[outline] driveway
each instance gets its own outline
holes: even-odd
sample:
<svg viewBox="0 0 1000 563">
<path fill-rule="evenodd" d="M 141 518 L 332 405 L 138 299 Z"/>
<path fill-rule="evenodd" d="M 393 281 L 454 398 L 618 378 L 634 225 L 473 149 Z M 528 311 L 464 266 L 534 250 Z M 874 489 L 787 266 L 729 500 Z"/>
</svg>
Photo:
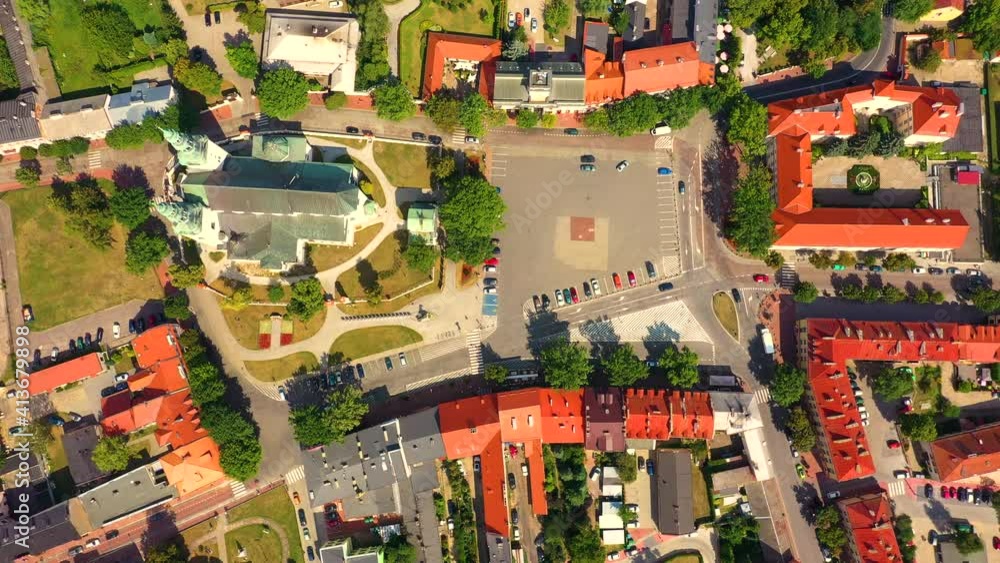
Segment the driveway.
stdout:
<svg viewBox="0 0 1000 563">
<path fill-rule="evenodd" d="M 224 79 L 234 84 L 244 98 L 249 98 L 253 91 L 253 81 L 239 76 L 232 67 L 225 56 L 225 42 L 237 36 L 241 31 L 245 31 L 242 24 L 237 21 L 237 14 L 233 11 L 220 11 L 221 23 L 206 27 L 203 14 L 188 15 L 183 2 L 179 0 L 169 0 L 171 6 L 183 23 L 187 36 L 187 43 L 192 49 L 201 48 L 206 54 L 201 61 L 216 69 L 222 75 Z M 256 50 L 261 48 L 262 34 L 250 34 Z"/>
<path fill-rule="evenodd" d="M 389 64 L 393 75 L 398 76 L 399 57 L 398 53 L 399 37 L 399 26 L 402 20 L 420 6 L 420 0 L 404 0 L 393 4 L 385 4 L 384 8 L 389 21 L 389 33 L 387 39 Z"/>
</svg>

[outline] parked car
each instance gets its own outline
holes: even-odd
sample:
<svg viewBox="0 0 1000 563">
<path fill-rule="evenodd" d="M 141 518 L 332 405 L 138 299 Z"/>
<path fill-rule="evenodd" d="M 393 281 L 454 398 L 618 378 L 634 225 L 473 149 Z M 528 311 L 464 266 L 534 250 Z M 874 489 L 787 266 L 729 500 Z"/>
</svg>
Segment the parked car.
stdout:
<svg viewBox="0 0 1000 563">
<path fill-rule="evenodd" d="M 590 287 L 590 283 L 585 281 L 582 285 L 583 290 L 585 298 L 589 300 L 594 296 Z"/>
<path fill-rule="evenodd" d="M 398 356 L 401 366 L 402 367 L 406 367 L 407 363 L 407 361 L 406 356 L 404 352 L 400 352 Z"/>
<path fill-rule="evenodd" d="M 146 325 L 144 320 L 140 317 L 136 320 L 137 329 L 140 334 L 146 330 Z"/>
<path fill-rule="evenodd" d="M 924 268 L 919 266 L 914 268 L 910 271 L 914 274 L 924 274 L 928 271 Z"/>
<path fill-rule="evenodd" d="M 537 18 L 531 18 L 531 31 L 533 32 L 537 31 L 538 25 Z"/>
<path fill-rule="evenodd" d="M 879 273 L 883 271 L 883 267 L 878 265 L 875 265 L 870 267 L 870 271 L 874 272 Z"/>
<path fill-rule="evenodd" d="M 891 449 L 899 449 L 901 446 L 900 441 L 893 439 L 887 441 L 887 446 Z"/>
<path fill-rule="evenodd" d="M 495 287 L 497 284 L 498 279 L 491 277 L 486 277 L 488 278 L 484 278 L 483 283 L 485 287 Z"/>
<path fill-rule="evenodd" d="M 944 274 L 944 270 L 940 268 L 935 267 L 931 267 L 929 268 L 928 269 L 928 273 L 932 275 L 942 275 Z"/>
<path fill-rule="evenodd" d="M 735 303 L 737 304 L 741 303 L 742 300 L 741 295 L 738 289 L 736 288 L 732 288 L 731 293 Z"/>
<path fill-rule="evenodd" d="M 641 456 L 637 456 L 637 466 L 639 471 L 644 471 L 645 469 L 646 461 L 645 463 L 645 458 Z"/>
<path fill-rule="evenodd" d="M 960 487 L 958 488 L 958 492 L 957 499 L 961 502 L 965 502 L 967 496 L 967 492 L 965 488 L 964 487 Z"/>
<path fill-rule="evenodd" d="M 473 466 L 474 472 L 479 472 L 481 468 L 480 461 L 480 457 L 476 455 L 473 459 Z"/>
<path fill-rule="evenodd" d="M 805 467 L 800 463 L 796 463 L 796 471 L 800 479 L 804 480 L 806 477 L 806 471 Z"/>
<path fill-rule="evenodd" d="M 433 145 L 439 145 L 443 142 L 440 136 L 432 135 L 428 137 L 429 142 Z"/>
<path fill-rule="evenodd" d="M 562 291 L 565 302 L 567 305 L 572 303 L 573 301 L 572 295 L 569 289 L 564 288 Z"/>
<path fill-rule="evenodd" d="M 518 513 L 516 508 L 512 508 L 511 511 L 511 523 L 516 526 L 519 522 L 519 520 Z"/>
<path fill-rule="evenodd" d="M 277 391 L 278 391 L 279 398 L 283 401 L 287 401 L 287 395 L 284 387 L 280 386 Z"/>
<path fill-rule="evenodd" d="M 119 536 L 119 531 L 115 529 L 111 529 L 113 530 L 108 531 L 105 537 L 107 541 L 108 540 L 111 540 Z"/>
<path fill-rule="evenodd" d="M 485 287 L 483 291 L 484 294 L 496 294 L 497 292 L 497 288 L 495 287 Z"/>
<path fill-rule="evenodd" d="M 646 466 L 647 474 L 651 476 L 655 475 L 655 465 L 653 461 L 651 460 L 647 460 Z"/>
<path fill-rule="evenodd" d="M 612 276 L 613 283 L 615 287 L 616 290 L 622 290 L 623 288 L 622 282 L 620 277 L 618 273 L 613 273 Z"/>
<path fill-rule="evenodd" d="M 686 186 L 684 181 L 679 181 L 678 184 L 678 193 L 682 195 L 686 193 Z"/>
<path fill-rule="evenodd" d="M 137 332 L 136 329 L 136 325 L 134 319 L 130 319 L 128 322 L 128 326 L 129 334 L 134 334 Z"/>
<path fill-rule="evenodd" d="M 214 23 L 216 24 L 220 24 L 221 22 L 221 13 L 218 11 L 214 11 Z"/>
<path fill-rule="evenodd" d="M 78 545 L 68 550 L 68 555 L 73 556 L 79 555 L 84 551 L 84 547 Z M 206 15 L 206 22 L 210 22 L 208 13 Z"/>
<path fill-rule="evenodd" d="M 547 294 L 542 294 L 541 297 L 543 310 L 546 310 L 550 308 L 550 304 L 551 304 L 550 300 Z"/>
<path fill-rule="evenodd" d="M 205 27 L 211 27 L 212 23 L 212 19 L 211 12 L 207 10 L 204 16 Z"/>
<path fill-rule="evenodd" d="M 672 283 L 668 282 L 664 282 L 658 285 L 658 290 L 662 292 L 672 290 L 673 288 L 674 287 Z"/>
<path fill-rule="evenodd" d="M 297 512 L 298 518 L 300 525 L 301 526 L 305 527 L 307 524 L 306 513 L 304 509 L 300 508 Z"/>
<path fill-rule="evenodd" d="M 568 135 L 573 136 L 579 135 L 579 130 L 576 128 L 568 128 L 564 129 L 564 134 Z"/>
<path fill-rule="evenodd" d="M 465 138 L 465 142 L 469 144 L 478 144 L 479 142 L 478 138 L 474 136 L 466 136 Z"/>
<path fill-rule="evenodd" d="M 508 487 L 512 490 L 516 490 L 516 479 L 514 474 L 512 473 L 508 473 Z"/>
<path fill-rule="evenodd" d="M 629 284 L 629 286 L 633 288 L 637 286 L 637 283 L 635 275 L 633 271 L 629 270 L 628 272 L 627 270 L 627 276 Z"/>
<path fill-rule="evenodd" d="M 313 546 L 309 545 L 311 546 L 307 546 L 307 555 L 308 561 L 315 561 L 315 552 Z"/>
<path fill-rule="evenodd" d="M 521 26 L 523 25 L 523 21 L 524 15 L 520 12 L 515 13 L 516 19 L 516 24 L 517 26 Z"/>
<path fill-rule="evenodd" d="M 977 269 L 966 269 L 966 274 L 971 277 L 979 277 L 983 275 L 981 271 Z"/>
<path fill-rule="evenodd" d="M 954 267 L 950 267 L 945 270 L 948 275 L 957 275 L 961 272 L 959 268 Z"/>
<path fill-rule="evenodd" d="M 592 172 L 596 171 L 596 166 L 592 164 L 581 164 L 579 169 L 583 172 Z"/>
<path fill-rule="evenodd" d="M 950 498 L 949 490 L 948 486 L 946 486 L 942 485 L 940 489 L 940 495 L 942 499 L 946 499 Z"/>
<path fill-rule="evenodd" d="M 129 373 L 121 373 L 116 375 L 115 374 L 114 380 L 117 384 L 117 382 L 122 382 L 127 381 L 129 377 Z"/>
<path fill-rule="evenodd" d="M 112 329 L 113 337 L 117 339 L 118 338 L 120 338 L 121 332 L 121 327 L 120 323 L 116 321 L 116 322 L 113 323 Z"/>
<path fill-rule="evenodd" d="M 579 301 L 579 296 L 575 286 L 570 288 L 570 293 L 573 305 L 574 304 L 578 304 L 580 300 Z"/>
<path fill-rule="evenodd" d="M 672 175 L 672 171 L 670 168 L 664 167 L 659 167 L 657 170 L 657 174 L 660 176 L 665 176 Z"/>
<path fill-rule="evenodd" d="M 627 168 L 629 165 L 629 161 L 627 160 L 623 160 L 616 165 L 616 170 L 620 172 Z"/>
<path fill-rule="evenodd" d="M 509 12 L 508 15 L 508 27 L 512 29 L 516 26 L 516 21 L 515 16 L 513 12 Z"/>
<path fill-rule="evenodd" d="M 24 323 L 28 323 L 34 320 L 33 311 L 30 305 L 24 305 L 22 308 L 22 315 Z"/>
<path fill-rule="evenodd" d="M 936 546 L 938 542 L 937 532 L 934 530 L 929 530 L 927 537 L 928 543 L 932 546 Z"/>
<path fill-rule="evenodd" d="M 355 369 L 357 374 L 358 379 L 364 379 L 365 375 L 364 368 L 362 364 L 359 363 L 355 365 Z"/>
<path fill-rule="evenodd" d="M 540 297 L 538 295 L 534 295 L 532 296 L 533 306 L 536 312 L 540 312 L 542 309 L 542 305 Z"/>
<path fill-rule="evenodd" d="M 597 279 L 596 278 L 592 278 L 590 283 L 595 296 L 601 296 L 601 292 L 600 285 Z"/>
<path fill-rule="evenodd" d="M 414 141 L 426 141 L 426 136 L 424 133 L 420 132 L 414 132 L 410 135 Z"/>
<path fill-rule="evenodd" d="M 354 126 L 347 126 L 345 131 L 349 134 L 353 134 L 355 135 L 360 134 L 360 130 L 358 127 Z"/>
<path fill-rule="evenodd" d="M 601 474 L 601 468 L 596 466 L 591 470 L 589 478 L 593 481 L 597 481 L 599 478 Z"/>
<path fill-rule="evenodd" d="M 55 362 L 57 360 L 59 352 L 59 348 L 57 347 L 53 347 L 50 357 L 51 361 Z"/>
<path fill-rule="evenodd" d="M 561 290 L 557 289 L 554 293 L 556 298 L 557 306 L 563 306 L 565 303 L 565 301 Z"/>
<path fill-rule="evenodd" d="M 646 261 L 645 265 L 646 267 L 648 277 L 651 281 L 657 278 L 657 273 L 655 267 L 651 261 Z"/>
<path fill-rule="evenodd" d="M 96 547 L 101 544 L 101 540 L 98 538 L 93 538 L 86 543 L 85 546 L 88 549 Z M 218 12 L 215 13 L 218 14 Z"/>
<path fill-rule="evenodd" d="M 59 427 L 64 426 L 65 422 L 64 419 L 56 414 L 49 415 L 47 420 L 51 425 Z"/>
<path fill-rule="evenodd" d="M 384 358 L 384 362 L 386 370 L 388 371 L 392 371 L 393 367 L 392 361 L 390 357 L 389 358 L 388 356 Z"/>
</svg>

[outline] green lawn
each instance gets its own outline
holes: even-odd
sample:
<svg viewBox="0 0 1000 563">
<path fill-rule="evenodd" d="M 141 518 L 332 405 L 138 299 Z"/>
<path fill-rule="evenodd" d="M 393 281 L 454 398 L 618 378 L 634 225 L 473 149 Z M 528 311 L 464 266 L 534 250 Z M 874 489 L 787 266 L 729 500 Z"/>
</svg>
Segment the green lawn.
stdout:
<svg viewBox="0 0 1000 563">
<path fill-rule="evenodd" d="M 276 360 L 258 361 L 245 361 L 246 368 L 252 376 L 261 381 L 270 382 L 279 382 L 299 374 L 304 373 L 318 369 L 319 363 L 311 352 L 299 352 Z"/>
<path fill-rule="evenodd" d="M 425 46 L 424 36 L 427 29 L 434 25 L 447 32 L 492 36 L 492 16 L 485 18 L 480 17 L 480 11 L 484 10 L 491 15 L 493 11 L 493 4 L 488 0 L 471 0 L 463 9 L 453 12 L 436 3 L 429 1 L 421 2 L 421 6 L 402 21 L 399 30 L 399 63 L 401 79 L 414 95 L 418 95 L 420 90 Z"/>
<path fill-rule="evenodd" d="M 207 534 L 215 530 L 218 523 L 217 518 L 213 517 L 206 521 L 185 530 L 174 540 L 184 545 L 185 549 L 193 559 L 190 561 L 201 561 L 206 562 L 218 559 L 218 543 L 214 536 L 209 540 L 199 545 L 194 543 Z"/>
<path fill-rule="evenodd" d="M 372 241 L 382 228 L 382 223 L 378 223 L 355 232 L 354 237 L 354 244 L 350 246 L 316 245 L 311 244 L 306 246 L 307 262 L 315 271 L 324 271 L 340 265 L 355 257 L 359 251 Z"/>
<path fill-rule="evenodd" d="M 244 519 L 256 517 L 269 518 L 284 529 L 288 538 L 291 552 L 290 559 L 298 563 L 303 563 L 303 553 L 298 528 L 298 522 L 292 502 L 285 487 L 279 487 L 268 492 L 229 511 L 228 516 L 228 522 L 232 524 Z M 257 558 L 251 557 L 250 561 L 280 561 L 280 558 Z M 230 552 L 230 560 L 235 561 L 234 553 Z M 229 543 L 229 533 L 226 537 L 227 547 Z"/>
<path fill-rule="evenodd" d="M 402 256 L 402 250 L 406 237 L 406 231 L 399 231 L 386 238 L 372 253 L 353 268 L 339 276 L 336 283 L 338 294 L 355 299 L 365 299 L 365 287 L 376 281 L 381 285 L 383 297 L 387 299 L 432 279 L 432 275 L 409 268 Z"/>
<path fill-rule="evenodd" d="M 232 561 L 242 560 L 238 557 L 241 549 L 246 551 L 245 561 L 281 561 L 283 556 L 281 541 L 276 533 L 267 529 L 261 525 L 255 524 L 242 527 L 224 534 L 228 559 Z M 298 543 L 299 537 L 289 538 L 290 542 L 294 541 Z"/>
<path fill-rule="evenodd" d="M 391 183 L 397 188 L 412 188 L 427 189 L 431 188 L 430 179 L 430 171 L 427 165 L 428 148 L 398 143 L 383 142 L 374 144 L 374 156 L 377 163 Z"/>
<path fill-rule="evenodd" d="M 700 554 L 696 552 L 689 552 L 687 553 L 680 553 L 673 555 L 668 555 L 666 559 L 663 560 L 663 563 L 702 563 L 702 559 Z"/>
<path fill-rule="evenodd" d="M 240 344 L 249 349 L 258 349 L 259 322 L 275 313 L 283 315 L 287 313 L 287 308 L 283 306 L 251 305 L 240 311 L 221 308 L 229 329 Z M 325 321 L 326 308 L 307 322 L 303 322 L 297 319 L 293 319 L 293 330 L 295 342 L 307 339 L 316 333 L 322 326 Z M 220 308 L 222 301 L 219 297 Z"/>
<path fill-rule="evenodd" d="M 47 44 L 61 91 L 64 96 L 96 89 L 106 89 L 108 85 L 93 69 L 100 61 L 99 53 L 92 47 L 84 29 L 81 19 L 82 8 L 86 5 L 78 0 L 50 0 L 48 3 L 51 10 L 47 32 L 48 40 Z M 141 30 L 147 26 L 157 27 L 162 23 L 162 5 L 159 0 L 113 0 L 125 8 L 136 27 Z M 134 60 L 140 60 L 145 53 L 141 53 Z"/>
<path fill-rule="evenodd" d="M 739 339 L 739 324 L 735 304 L 730 296 L 724 292 L 714 294 L 712 300 L 713 310 L 717 318 L 727 332 L 735 339 Z"/>
<path fill-rule="evenodd" d="M 12 210 L 21 295 L 23 303 L 32 305 L 35 318 L 32 330 L 42 330 L 136 299 L 160 299 L 164 295 L 153 271 L 138 277 L 126 271 L 124 245 L 126 234 L 117 224 L 111 232 L 115 243 L 106 251 L 97 250 L 77 237 L 65 233 L 63 215 L 47 206 L 46 200 L 52 191 L 49 186 L 5 192 L 0 197 Z"/>
<path fill-rule="evenodd" d="M 345 361 L 351 361 L 394 349 L 421 342 L 422 338 L 419 333 L 409 328 L 400 326 L 381 326 L 354 330 L 344 333 L 335 340 L 330 349 L 330 356 L 334 358 L 336 354 L 341 354 Z"/>
<path fill-rule="evenodd" d="M 693 510 L 695 520 L 710 517 L 712 508 L 704 475 L 701 469 L 698 465 L 693 463 L 691 471 L 692 475 L 692 488 Z"/>
</svg>

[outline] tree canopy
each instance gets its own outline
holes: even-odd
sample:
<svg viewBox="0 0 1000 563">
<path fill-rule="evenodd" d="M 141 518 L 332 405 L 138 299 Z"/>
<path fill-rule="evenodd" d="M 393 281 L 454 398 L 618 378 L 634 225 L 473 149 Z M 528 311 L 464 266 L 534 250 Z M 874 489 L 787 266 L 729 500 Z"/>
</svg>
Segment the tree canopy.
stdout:
<svg viewBox="0 0 1000 563">
<path fill-rule="evenodd" d="M 523 108 L 516 114 L 516 125 L 520 128 L 526 128 L 526 129 L 535 127 L 538 123 L 539 118 L 538 114 L 535 110 Z"/>
<path fill-rule="evenodd" d="M 463 106 L 463 102 L 456 98 L 448 92 L 440 90 L 429 99 L 425 105 L 425 113 L 439 129 L 446 133 L 451 133 L 460 125 L 461 113 Z"/>
<path fill-rule="evenodd" d="M 213 98 L 221 95 L 222 76 L 211 67 L 204 63 L 182 58 L 174 65 L 174 77 L 187 89 L 199 92 L 207 98 Z"/>
<path fill-rule="evenodd" d="M 406 86 L 398 82 L 381 84 L 373 91 L 372 95 L 378 117 L 392 121 L 401 121 L 414 116 L 416 112 L 416 105 L 410 92 Z"/>
<path fill-rule="evenodd" d="M 509 375 L 509 369 L 501 364 L 490 364 L 486 366 L 484 373 L 484 378 L 488 381 L 496 383 L 504 383 Z"/>
<path fill-rule="evenodd" d="M 438 254 L 436 248 L 425 241 L 421 236 L 418 235 L 413 237 L 409 240 L 403 253 L 403 257 L 410 268 L 425 273 L 430 273 L 438 259 Z"/>
<path fill-rule="evenodd" d="M 415 547 L 408 542 L 405 536 L 399 535 L 395 535 L 385 544 L 384 557 L 384 563 L 415 563 L 417 559 L 417 552 Z"/>
<path fill-rule="evenodd" d="M 581 388 L 587 384 L 592 370 L 587 351 L 581 347 L 564 339 L 551 340 L 540 352 L 541 367 L 547 383 L 552 387 L 560 389 L 576 390 Z"/>
<path fill-rule="evenodd" d="M 727 139 L 732 143 L 740 145 L 745 155 L 751 157 L 763 157 L 766 152 L 765 140 L 767 136 L 767 110 L 765 106 L 754 100 L 744 93 L 740 93 L 735 99 L 732 104 L 729 117 L 729 126 L 727 132 Z"/>
<path fill-rule="evenodd" d="M 189 308 L 189 300 L 186 291 L 181 290 L 167 296 L 164 300 L 164 313 L 167 317 L 181 321 L 185 320 L 191 317 L 191 312 Z"/>
<path fill-rule="evenodd" d="M 287 308 L 289 313 L 293 316 L 303 321 L 307 321 L 324 309 L 325 305 L 325 292 L 318 278 L 310 277 L 295 283 L 291 285 L 291 297 Z"/>
<path fill-rule="evenodd" d="M 504 228 L 502 217 L 506 210 L 506 204 L 495 187 L 482 177 L 467 175 L 458 179 L 447 186 L 447 199 L 440 209 L 441 224 L 446 234 L 445 256 L 452 260 L 462 260 L 470 264 L 479 263 L 488 258 L 493 247 L 490 241 L 493 235 Z"/>
<path fill-rule="evenodd" d="M 200 262 L 185 264 L 174 264 L 169 267 L 168 272 L 171 278 L 171 283 L 174 287 L 183 289 L 196 286 L 204 280 L 205 272 L 205 266 Z"/>
<path fill-rule="evenodd" d="M 308 98 L 309 84 L 304 75 L 288 67 L 282 67 L 266 72 L 261 79 L 257 92 L 261 110 L 265 114 L 281 119 L 286 119 L 305 109 L 308 104 Z"/>
<path fill-rule="evenodd" d="M 358 71 L 356 75 L 356 90 L 364 90 L 374 87 L 390 76 L 391 71 L 388 61 L 388 43 L 387 38 L 390 28 L 389 22 L 382 0 L 356 0 L 349 5 L 364 32 L 361 36 L 357 51 Z"/>
<path fill-rule="evenodd" d="M 76 235 L 95 248 L 109 248 L 112 242 L 111 229 L 114 218 L 106 195 L 96 181 L 85 179 L 62 185 L 60 189 L 53 191 L 49 198 L 48 203 L 61 212 L 65 220 L 65 228 L 68 233 Z M 31 170 L 28 168 L 19 168 L 17 174 L 24 170 Z"/>
<path fill-rule="evenodd" d="M 982 53 L 995 53 L 1000 50 L 1000 36 L 997 32 L 1000 27 L 1000 0 L 981 0 L 967 6 L 959 28 L 963 32 L 972 38 L 976 50 Z"/>
<path fill-rule="evenodd" d="M 292 409 L 290 415 L 290 421 L 295 439 L 305 447 L 312 447 L 333 442 L 335 435 L 326 410 L 318 405 L 309 405 Z"/>
<path fill-rule="evenodd" d="M 632 386 L 637 382 L 648 377 L 648 367 L 635 353 L 631 344 L 626 343 L 617 345 L 606 355 L 601 359 L 601 365 L 604 371 L 608 376 L 611 385 L 625 387 Z"/>
<path fill-rule="evenodd" d="M 886 400 L 894 400 L 902 398 L 913 391 L 913 383 L 911 375 L 908 372 L 889 367 L 882 370 L 873 376 L 872 385 L 873 392 Z"/>
<path fill-rule="evenodd" d="M 933 0 L 898 0 L 893 3 L 893 16 L 899 20 L 910 23 L 914 23 L 920 20 L 920 18 L 932 10 L 934 5 Z"/>
<path fill-rule="evenodd" d="M 556 35 L 563 31 L 569 25 L 571 12 L 569 3 L 565 0 L 547 0 L 544 6 L 543 11 L 544 28 L 551 34 Z"/>
<path fill-rule="evenodd" d="M 81 20 L 86 31 L 88 40 L 91 44 L 87 48 L 98 54 L 106 66 L 115 66 L 128 60 L 133 50 L 133 40 L 137 31 L 126 10 L 119 4 L 108 2 L 86 4 L 81 11 Z"/>
<path fill-rule="evenodd" d="M 658 362 L 658 366 L 665 371 L 668 381 L 674 386 L 684 388 L 690 388 L 696 385 L 700 380 L 700 375 L 698 371 L 698 365 L 699 359 L 696 353 L 692 351 L 687 347 L 679 348 L 671 343 L 665 349 Z"/>
<path fill-rule="evenodd" d="M 578 0 L 577 5 L 585 18 L 603 18 L 607 12 L 607 8 L 610 4 L 608 0 Z"/>
<path fill-rule="evenodd" d="M 125 470 L 132 459 L 138 458 L 138 453 L 129 448 L 126 437 L 121 435 L 116 436 L 103 436 L 99 439 L 92 452 L 91 458 L 96 467 L 103 472 L 117 472 Z"/>
<path fill-rule="evenodd" d="M 131 233 L 126 245 L 126 267 L 131 273 L 139 275 L 144 273 L 158 264 L 169 255 L 169 247 L 166 240 L 161 236 L 151 234 L 141 231 Z"/>
<path fill-rule="evenodd" d="M 802 407 L 796 406 L 790 411 L 787 426 L 793 446 L 797 449 L 804 452 L 812 450 L 815 445 L 816 435 L 808 416 Z"/>
<path fill-rule="evenodd" d="M 931 441 L 937 438 L 938 433 L 933 414 L 926 414 L 908 413 L 901 416 L 899 422 L 900 431 L 906 436 L 914 440 L 921 441 Z"/>
<path fill-rule="evenodd" d="M 815 285 L 811 282 L 803 282 L 799 281 L 794 288 L 794 301 L 807 304 L 813 302 L 818 298 L 819 292 Z"/>
<path fill-rule="evenodd" d="M 816 523 L 815 522 L 817 537 L 821 544 L 827 548 L 834 557 L 838 557 L 848 542 L 845 528 L 842 521 L 842 517 L 837 507 L 833 505 L 826 505 L 817 512 Z"/>
<path fill-rule="evenodd" d="M 973 305 L 986 313 L 993 313 L 1000 310 L 1000 291 L 994 290 L 987 287 L 981 287 L 972 292 L 970 299 Z"/>
<path fill-rule="evenodd" d="M 771 396 L 775 403 L 785 407 L 789 407 L 799 402 L 805 390 L 806 384 L 806 375 L 805 371 L 788 362 L 777 365 L 775 374 L 770 386 Z"/>
<path fill-rule="evenodd" d="M 774 222 L 771 215 L 776 205 L 770 194 L 771 174 L 765 166 L 754 166 L 739 182 L 733 197 L 733 201 L 726 228 L 726 233 L 738 249 L 754 256 L 761 257 L 766 255 L 775 238 Z"/>
<path fill-rule="evenodd" d="M 143 188 L 137 187 L 130 188 L 118 188 L 110 198 L 109 203 L 111 211 L 114 215 L 116 220 L 128 230 L 132 230 L 144 223 L 150 217 L 150 200 Z"/>
<path fill-rule="evenodd" d="M 488 103 L 482 95 L 477 92 L 464 98 L 461 103 L 458 114 L 458 122 L 466 131 L 469 135 L 480 137 L 485 133 L 485 117 L 489 107 Z"/>
<path fill-rule="evenodd" d="M 959 552 L 964 555 L 979 552 L 984 550 L 984 546 L 982 541 L 978 534 L 973 531 L 956 530 L 952 535 L 952 540 Z"/>
<path fill-rule="evenodd" d="M 177 544 L 173 543 L 168 543 L 155 546 L 149 549 L 146 553 L 144 560 L 147 563 L 184 563 L 188 560 L 183 555 Z"/>
<path fill-rule="evenodd" d="M 251 39 L 246 39 L 237 43 L 226 45 L 226 57 L 229 62 L 238 75 L 250 79 L 255 79 L 259 72 L 259 57 Z"/>
<path fill-rule="evenodd" d="M 236 19 L 245 26 L 249 32 L 253 34 L 264 32 L 266 22 L 265 13 L 265 6 L 261 3 L 251 1 L 245 3 L 246 9 L 240 12 Z"/>
</svg>

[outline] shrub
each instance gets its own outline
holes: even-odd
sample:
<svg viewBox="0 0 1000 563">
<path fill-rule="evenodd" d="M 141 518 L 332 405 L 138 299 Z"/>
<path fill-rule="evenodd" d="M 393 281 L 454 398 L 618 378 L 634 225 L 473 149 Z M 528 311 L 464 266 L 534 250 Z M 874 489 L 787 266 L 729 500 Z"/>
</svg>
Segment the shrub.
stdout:
<svg viewBox="0 0 1000 563">
<path fill-rule="evenodd" d="M 38 151 L 35 147 L 25 146 L 20 148 L 20 160 L 33 160 L 37 158 Z"/>
<path fill-rule="evenodd" d="M 329 110 L 336 110 L 347 104 L 347 97 L 345 93 L 341 92 L 332 92 L 324 98 L 324 105 Z"/>
</svg>

